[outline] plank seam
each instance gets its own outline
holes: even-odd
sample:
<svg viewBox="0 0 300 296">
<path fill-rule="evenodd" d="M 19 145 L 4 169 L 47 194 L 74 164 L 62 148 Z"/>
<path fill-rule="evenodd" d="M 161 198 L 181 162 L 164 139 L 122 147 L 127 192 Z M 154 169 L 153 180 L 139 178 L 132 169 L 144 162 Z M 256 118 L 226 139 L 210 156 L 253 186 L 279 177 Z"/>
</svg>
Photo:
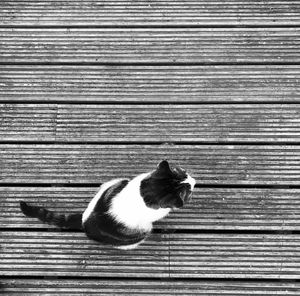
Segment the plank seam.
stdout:
<svg viewBox="0 0 300 296">
<path fill-rule="evenodd" d="M 254 283 L 265 282 L 277 284 L 275 283 L 296 283 L 300 282 L 300 280 L 296 279 L 270 279 L 266 278 L 256 279 L 251 278 L 247 279 L 243 278 L 204 278 L 200 277 L 196 278 L 181 278 L 173 277 L 171 278 L 164 278 L 163 281 L 172 283 L 177 281 L 184 282 L 184 281 L 191 282 L 196 282 L 200 281 L 207 282 L 216 282 L 214 281 L 223 282 L 241 282 L 245 283 L 249 282 Z M 89 276 L 88 278 L 84 278 L 84 282 L 85 281 L 105 280 L 106 281 L 110 280 L 111 281 L 117 280 L 118 281 L 140 281 L 151 282 L 155 281 L 160 282 L 163 280 L 160 278 L 134 277 L 101 277 Z M 21 275 L 17 276 L 11 275 L 1 275 L 1 279 L 5 280 L 14 279 L 19 280 L 17 279 L 28 280 L 41 280 L 51 278 L 52 276 L 32 276 Z M 83 279 L 81 276 L 53 276 L 55 279 L 68 280 L 76 280 Z"/>
<path fill-rule="evenodd" d="M 95 145 L 130 145 L 146 145 L 153 146 L 170 145 L 168 146 L 177 145 L 196 145 L 203 146 L 207 145 L 216 146 L 236 145 L 241 146 L 283 146 L 283 145 L 287 146 L 291 145 L 296 146 L 300 146 L 300 141 L 286 141 L 282 140 L 270 141 L 262 141 L 258 140 L 254 141 L 243 141 L 245 140 L 237 141 L 181 141 L 170 141 L 166 142 L 158 141 L 104 141 L 97 141 L 81 140 L 83 141 L 69 140 L 64 141 L 58 140 L 53 141 L 43 140 L 0 140 L 0 145 L 8 145 L 12 144 L 17 145 L 35 145 L 39 144 L 44 145 L 78 145 L 82 144 Z M 55 136 L 57 138 L 56 131 L 56 123 L 54 128 Z"/>
<path fill-rule="evenodd" d="M 167 29 L 176 29 L 180 28 L 187 29 L 191 28 L 200 29 L 213 28 L 211 29 L 226 28 L 232 29 L 237 28 L 237 29 L 241 28 L 243 29 L 249 28 L 266 29 L 271 28 L 269 29 L 278 28 L 289 28 L 293 29 L 300 28 L 300 25 L 294 24 L 278 24 L 280 25 L 274 24 L 270 25 L 252 24 L 254 25 L 246 24 L 240 24 L 236 25 L 222 24 L 219 25 L 215 24 L 214 25 L 210 24 L 206 25 L 205 24 L 197 25 L 189 24 L 185 25 L 183 24 L 175 25 L 177 24 L 171 25 L 154 24 L 148 25 L 54 25 L 56 24 L 50 25 L 6 25 L 0 24 L 0 29 L 44 29 L 49 29 L 53 28 L 58 29 L 156 29 L 160 28 Z"/>
<path fill-rule="evenodd" d="M 182 102 L 166 101 L 150 101 L 146 102 L 128 101 L 115 101 L 111 102 L 90 100 L 89 101 L 79 100 L 71 100 L 67 101 L 63 100 L 57 100 L 57 99 L 49 101 L 39 100 L 29 100 L 23 101 L 25 100 L 19 99 L 13 100 L 0 98 L 0 104 L 13 104 L 11 105 L 20 104 L 24 105 L 27 104 L 31 104 L 52 105 L 56 104 L 73 105 L 133 105 L 140 106 L 155 105 L 157 106 L 162 105 L 166 105 L 170 104 L 175 105 L 224 105 L 228 104 L 233 105 L 292 105 L 290 104 L 296 105 L 300 105 L 300 99 L 288 101 L 284 101 L 276 99 L 272 101 L 261 100 L 261 101 L 246 100 L 240 101 L 211 101 L 213 102 L 205 101 L 198 102 L 196 101 L 186 101 Z"/>
<path fill-rule="evenodd" d="M 129 62 L 116 62 L 112 63 L 98 62 L 43 62 L 0 62 L 0 66 L 88 66 L 103 66 L 107 67 L 126 66 L 134 67 L 137 66 L 142 66 L 146 67 L 148 66 L 155 67 L 184 66 L 245 66 L 281 66 L 286 65 L 299 66 L 300 62 L 289 62 L 285 61 L 281 62 L 234 62 L 236 63 L 230 62 L 211 62 L 206 62 L 155 62 L 151 63 L 147 62 L 135 62 L 137 63 Z"/>
</svg>

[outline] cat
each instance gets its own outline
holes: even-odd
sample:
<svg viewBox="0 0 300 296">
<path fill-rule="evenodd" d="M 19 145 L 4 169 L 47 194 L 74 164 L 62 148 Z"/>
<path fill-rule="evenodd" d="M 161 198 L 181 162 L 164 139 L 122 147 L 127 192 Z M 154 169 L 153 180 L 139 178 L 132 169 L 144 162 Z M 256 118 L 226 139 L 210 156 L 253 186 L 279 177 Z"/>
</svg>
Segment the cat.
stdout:
<svg viewBox="0 0 300 296">
<path fill-rule="evenodd" d="M 195 180 L 181 168 L 177 166 L 171 166 L 167 160 L 163 160 L 158 165 L 156 169 L 148 173 L 144 173 L 137 176 L 131 180 L 125 179 L 115 179 L 105 183 L 101 186 L 98 192 L 88 205 L 83 213 L 70 214 L 66 215 L 62 214 L 58 214 L 43 208 L 29 205 L 23 201 L 20 202 L 20 207 L 23 213 L 29 217 L 35 217 L 44 222 L 55 225 L 61 228 L 66 228 L 79 230 L 83 230 L 89 238 L 108 245 L 121 249 L 132 249 L 136 247 L 145 240 L 152 230 L 152 223 L 164 217 L 174 208 L 181 208 L 184 204 L 190 200 L 195 184 Z"/>
</svg>

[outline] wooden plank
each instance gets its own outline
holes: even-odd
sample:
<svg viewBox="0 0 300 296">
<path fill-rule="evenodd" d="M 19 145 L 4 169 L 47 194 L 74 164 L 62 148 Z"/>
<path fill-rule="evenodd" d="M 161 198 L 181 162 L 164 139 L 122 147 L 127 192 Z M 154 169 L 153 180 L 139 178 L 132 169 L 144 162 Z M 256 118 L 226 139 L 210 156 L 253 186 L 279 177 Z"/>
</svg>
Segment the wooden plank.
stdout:
<svg viewBox="0 0 300 296">
<path fill-rule="evenodd" d="M 229 234 L 170 234 L 170 276 L 176 278 L 182 278 L 186 277 L 193 278 L 239 278 L 268 279 L 298 279 L 300 274 L 300 262 L 299 251 L 300 235 L 251 235 Z"/>
<path fill-rule="evenodd" d="M 222 295 L 241 296 L 250 295 L 254 296 L 271 295 L 283 296 L 290 295 L 298 296 L 300 292 L 300 287 L 299 283 L 285 282 L 258 282 L 234 281 L 202 281 L 166 280 L 124 280 L 92 280 L 86 279 L 66 280 L 62 279 L 56 280 L 44 280 L 36 279 L 32 280 L 26 279 L 5 279 L 0 281 L 2 285 L 5 295 L 41 295 L 41 293 L 49 295 L 82 295 L 91 295 L 96 294 L 100 296 L 113 295 L 143 295 L 147 296 L 158 295 L 164 296 L 193 295 Z"/>
<path fill-rule="evenodd" d="M 168 240 L 166 235 L 153 235 L 151 239 L 137 250 L 131 251 L 126 251 L 114 249 L 108 246 L 104 246 L 87 238 L 84 233 L 42 232 L 17 232 L 13 231 L 1 233 L 0 242 L 1 247 L 0 262 L 0 275 L 13 276 L 27 275 L 34 276 L 74 276 L 91 277 L 89 276 L 106 277 L 114 276 L 123 277 L 168 277 Z"/>
<path fill-rule="evenodd" d="M 132 177 L 138 174 L 153 170 L 159 161 L 166 159 L 183 167 L 201 184 L 241 184 L 298 185 L 300 180 L 300 147 L 296 145 L 273 146 L 269 145 L 189 145 L 73 145 L 17 145 L 1 144 L 0 149 L 0 183 L 49 183 L 53 184 L 62 183 L 90 183 L 99 184 L 116 177 Z"/>
<path fill-rule="evenodd" d="M 47 29 L 26 28 L 0 29 L 0 43 L 2 43 L 0 54 L 0 62 L 7 63 L 60 63 L 161 63 L 249 63 L 300 63 L 300 28 L 271 28 L 264 29 L 250 28 L 194 29 L 188 28 L 164 29 L 160 28 L 142 29 L 60 29 L 53 28 Z"/>
<path fill-rule="evenodd" d="M 9 65 L 0 67 L 0 101 L 7 101 L 58 101 L 63 102 L 67 101 L 128 102 L 134 101 L 141 102 L 203 102 L 270 101 L 299 102 L 300 84 L 300 73 L 299 66 L 295 65 L 259 66 L 168 66 L 123 66 L 119 65 L 97 66 L 14 66 Z"/>
<path fill-rule="evenodd" d="M 2 141 L 17 140 L 26 141 L 24 140 L 33 141 L 54 141 L 56 136 L 56 128 L 57 106 L 49 104 L 45 105 L 23 104 L 0 104 L 0 138 Z"/>
<path fill-rule="evenodd" d="M 49 141 L 70 142 L 78 141 L 91 142 L 137 142 L 177 142 L 184 141 L 193 142 L 206 141 L 219 143 L 232 141 L 241 142 L 298 142 L 300 134 L 300 123 L 298 119 L 300 112 L 300 105 L 296 104 L 259 104 L 255 105 L 243 104 L 208 104 L 194 105 L 190 104 L 156 105 L 150 104 L 130 105 L 86 104 L 82 105 L 74 104 L 0 104 L 0 140 L 25 141 Z"/>
<path fill-rule="evenodd" d="M 299 279 L 300 251 L 300 235 L 274 235 L 204 234 L 153 234 L 150 239 L 137 249 L 129 251 L 116 250 L 86 239 L 83 233 L 45 232 L 27 232 L 5 231 L 1 233 L 0 242 L 2 248 L 0 256 L 0 275 L 13 276 L 31 275 L 46 276 L 77 276 L 118 277 L 187 278 L 210 278 L 291 279 Z"/>
<path fill-rule="evenodd" d="M 69 1 L 60 0 L 56 1 L 48 0 L 33 1 L 29 0 L 21 1 L 10 0 L 1 2 L 0 11 L 0 15 L 1 25 L 29 25 L 92 26 L 92 25 L 103 26 L 123 25 L 130 26 L 174 26 L 187 25 L 191 26 L 196 25 L 251 25 L 255 26 L 266 25 L 270 26 L 289 25 L 300 25 L 300 9 L 299 2 L 294 0 L 278 0 L 274 1 L 268 0 L 262 2 L 258 0 L 234 1 L 205 0 L 197 1 L 190 0 L 184 1 L 163 0 L 155 1 L 128 1 L 124 0 L 94 1 L 87 0 L 81 1 L 77 0 Z"/>
<path fill-rule="evenodd" d="M 277 230 L 300 231 L 299 215 L 300 211 L 300 189 L 280 189 L 228 188 L 196 188 L 191 201 L 181 209 L 174 211 L 167 217 L 155 224 L 155 229 L 168 229 L 221 230 Z M 53 228 L 53 226 L 40 223 L 37 219 L 27 218 L 21 212 L 19 206 L 19 201 L 24 200 L 30 203 L 36 204 L 58 212 L 64 213 L 83 212 L 89 202 L 98 190 L 99 188 L 75 187 L 0 187 L 0 207 L 6 211 L 0 211 L 0 224 L 2 228 Z"/>
</svg>

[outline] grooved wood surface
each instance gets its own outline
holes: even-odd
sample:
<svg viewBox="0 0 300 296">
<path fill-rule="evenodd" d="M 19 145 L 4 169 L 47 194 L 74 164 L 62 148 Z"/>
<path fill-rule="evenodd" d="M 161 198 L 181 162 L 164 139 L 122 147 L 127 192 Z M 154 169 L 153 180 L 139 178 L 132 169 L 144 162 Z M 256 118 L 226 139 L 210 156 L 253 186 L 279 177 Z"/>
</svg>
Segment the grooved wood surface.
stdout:
<svg viewBox="0 0 300 296">
<path fill-rule="evenodd" d="M 218 143 L 234 141 L 241 142 L 298 142 L 300 134 L 300 104 L 267 104 L 263 105 L 249 104 L 238 105 L 234 104 L 227 104 L 217 105 L 211 104 L 195 105 L 183 104 L 175 105 L 113 105 L 105 104 L 101 105 L 53 104 L 0 104 L 0 140 L 27 141 L 49 141 L 72 142 L 77 141 L 92 142 L 96 141 L 123 142 L 139 141 L 143 142 L 190 141 L 188 142 L 206 141 Z"/>
<path fill-rule="evenodd" d="M 284 296 L 289 295 L 299 296 L 300 291 L 300 287 L 299 283 L 265 282 L 227 281 L 211 281 L 199 280 L 196 282 L 180 280 L 176 281 L 164 279 L 164 280 L 104 280 L 88 280 L 90 279 L 80 280 L 25 280 L 6 279 L 0 281 L 6 295 L 21 295 L 17 293 L 24 295 L 41 295 L 40 292 L 49 295 L 95 295 L 105 296 L 108 295 L 141 295 L 150 296 L 154 295 L 167 296 L 190 295 L 221 295 L 240 296 L 251 295 L 255 296 L 270 295 Z"/>
<path fill-rule="evenodd" d="M 15 276 L 28 275 L 29 272 L 31 276 L 74 276 L 91 277 L 89 276 L 102 277 L 116 276 L 123 277 L 168 277 L 169 273 L 168 237 L 165 235 L 153 235 L 150 240 L 138 249 L 133 251 L 125 251 L 114 249 L 108 246 L 104 246 L 87 238 L 84 233 L 42 232 L 2 232 L 0 239 L 1 250 L 0 259 L 0 275 Z"/>
<path fill-rule="evenodd" d="M 294 63 L 300 62 L 300 28 L 267 28 L 263 31 L 259 28 L 248 28 L 194 29 L 188 28 L 164 29 L 160 28 L 142 29 L 56 29 L 4 29 L 0 29 L 0 41 L 2 45 L 0 49 L 0 62 L 20 63 L 67 63 L 77 62 L 82 63 L 206 63 Z"/>
<path fill-rule="evenodd" d="M 300 147 L 296 145 L 246 145 L 171 145 L 167 144 L 163 145 L 15 145 L 1 144 L 0 149 L 0 183 L 53 183 L 91 183 L 100 184 L 113 178 L 126 176 L 129 178 L 148 171 L 152 171 L 161 159 L 167 159 L 172 163 L 183 166 L 200 184 L 249 184 L 288 185 L 299 184 L 300 178 Z"/>
<path fill-rule="evenodd" d="M 195 278 L 244 278 L 259 279 L 263 278 L 276 279 L 295 278 L 299 277 L 299 247 L 300 239 L 299 235 L 265 235 L 255 234 L 251 235 L 227 234 L 154 234 L 139 248 L 129 251 L 114 250 L 87 239 L 83 233 L 19 232 L 15 231 L 9 232 L 4 231 L 0 238 L 2 248 L 0 258 L 0 275 L 20 276 L 29 274 L 43 276 L 81 276 L 85 277 L 96 276 L 100 277 L 119 276 L 123 277 L 182 278 L 186 277 Z"/>
<path fill-rule="evenodd" d="M 300 25 L 300 6 L 298 0 L 278 0 L 272 1 L 246 0 L 222 1 L 216 0 L 210 1 L 206 0 L 194 1 L 195 0 L 181 1 L 162 0 L 156 1 L 133 1 L 129 2 L 125 0 L 96 1 L 86 0 L 81 1 L 77 0 L 69 1 L 61 0 L 57 1 L 49 0 L 44 0 L 34 1 L 30 0 L 20 1 L 10 0 L 1 2 L 0 11 L 0 24 L 11 26 L 15 25 L 38 26 L 42 25 L 79 26 L 136 26 L 188 26 L 199 25 L 210 26 L 215 25 L 219 26 L 234 25 L 271 26 Z"/>
<path fill-rule="evenodd" d="M 0 154 L 0 293 L 16 295 L 234 295 L 299 295 L 300 261 L 299 209 L 300 201 L 300 148 L 299 144 L 300 100 L 300 2 L 296 0 L 224 0 L 173 0 L 103 0 L 9 0 L 0 2 Z M 154 234 L 136 250 L 120 251 L 89 240 L 84 233 L 58 230 L 21 215 L 18 201 L 23 200 L 65 213 L 83 211 L 102 183 L 116 177 L 132 177 L 151 170 L 163 159 L 181 165 L 196 179 L 198 184 L 191 202 L 155 224 Z"/>
<path fill-rule="evenodd" d="M 300 225 L 299 219 L 300 211 L 300 189 L 282 189 L 228 188 L 197 188 L 193 194 L 192 200 L 181 209 L 171 212 L 169 216 L 154 224 L 156 229 L 167 229 L 172 230 L 176 229 L 187 230 L 191 229 L 200 231 L 204 229 L 207 230 L 255 230 L 300 231 Z M 0 212 L 0 225 L 4 228 L 54 228 L 51 226 L 40 223 L 37 219 L 31 218 L 26 218 L 21 212 L 19 206 L 19 201 L 23 200 L 32 204 L 41 206 L 60 213 L 64 213 L 83 212 L 98 190 L 98 188 L 92 187 L 87 188 L 85 187 L 68 188 L 64 187 L 0 187 L 0 208 L 7 209 Z"/>
<path fill-rule="evenodd" d="M 123 65 L 91 66 L 31 66 L 2 65 L 0 69 L 0 101 L 35 101 L 39 100 L 44 102 L 51 101 L 72 101 L 121 102 L 243 102 L 277 101 L 288 102 L 299 102 L 300 82 L 300 70 L 298 65 L 250 65 L 228 66 L 131 66 Z"/>
<path fill-rule="evenodd" d="M 218 234 L 174 234 L 170 236 L 170 276 L 176 278 L 182 278 L 186 277 L 195 278 L 201 277 L 206 278 L 248 278 L 258 279 L 262 278 L 275 279 L 282 279 L 289 278 L 298 279 L 300 274 L 299 265 L 300 265 L 299 254 L 300 235 L 264 235 Z"/>
</svg>

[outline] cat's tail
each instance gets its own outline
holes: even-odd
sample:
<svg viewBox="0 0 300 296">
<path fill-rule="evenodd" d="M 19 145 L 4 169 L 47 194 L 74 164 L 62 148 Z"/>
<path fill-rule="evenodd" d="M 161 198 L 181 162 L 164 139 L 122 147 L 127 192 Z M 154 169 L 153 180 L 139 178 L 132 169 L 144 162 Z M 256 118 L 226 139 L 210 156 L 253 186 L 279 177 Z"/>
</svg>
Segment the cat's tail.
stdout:
<svg viewBox="0 0 300 296">
<path fill-rule="evenodd" d="M 25 216 L 32 217 L 34 217 L 45 223 L 57 226 L 61 228 L 66 228 L 76 230 L 82 230 L 82 213 L 68 214 L 59 214 L 41 207 L 28 205 L 28 204 L 23 201 L 20 202 L 20 207 Z"/>
</svg>

